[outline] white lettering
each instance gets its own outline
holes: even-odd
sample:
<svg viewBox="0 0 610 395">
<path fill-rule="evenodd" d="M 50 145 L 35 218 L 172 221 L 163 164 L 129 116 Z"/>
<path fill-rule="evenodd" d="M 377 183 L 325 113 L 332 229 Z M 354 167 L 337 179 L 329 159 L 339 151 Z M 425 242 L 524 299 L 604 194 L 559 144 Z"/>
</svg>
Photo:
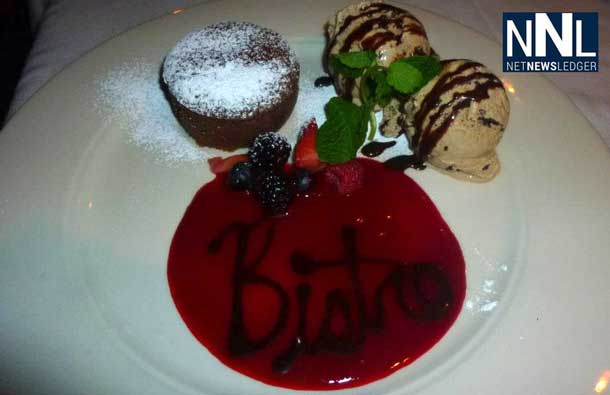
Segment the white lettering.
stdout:
<svg viewBox="0 0 610 395">
<path fill-rule="evenodd" d="M 506 25 L 507 54 L 508 58 L 513 56 L 513 37 L 516 38 L 521 48 L 525 55 L 529 57 L 532 56 L 532 21 L 528 20 L 526 22 L 526 37 L 525 42 L 519 32 L 514 22 L 509 20 Z"/>
<path fill-rule="evenodd" d="M 572 23 L 572 13 L 562 13 L 562 32 L 560 36 L 546 13 L 535 13 L 535 20 L 536 24 L 535 29 L 535 38 L 536 44 L 535 53 L 537 57 L 546 57 L 546 37 L 549 36 L 560 54 L 565 57 L 572 57 L 572 42 L 573 38 Z"/>
<path fill-rule="evenodd" d="M 583 52 L 582 47 L 583 47 L 582 30 L 582 20 L 576 20 L 576 56 L 581 57 L 594 57 L 597 55 L 596 52 Z"/>
</svg>

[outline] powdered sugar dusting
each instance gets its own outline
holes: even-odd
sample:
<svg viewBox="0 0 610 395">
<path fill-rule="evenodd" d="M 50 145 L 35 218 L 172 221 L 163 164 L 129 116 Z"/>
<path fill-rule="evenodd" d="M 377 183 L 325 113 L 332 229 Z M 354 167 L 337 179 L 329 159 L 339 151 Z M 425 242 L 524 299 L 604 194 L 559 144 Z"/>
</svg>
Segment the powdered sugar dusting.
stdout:
<svg viewBox="0 0 610 395">
<path fill-rule="evenodd" d="M 279 34 L 268 29 L 247 22 L 222 22 L 190 33 L 177 43 L 167 56 L 163 66 L 163 78 L 170 91 L 180 104 L 197 113 L 208 116 L 231 118 L 248 118 L 255 115 L 253 109 L 265 110 L 279 103 L 291 80 L 298 76 L 299 66 L 293 51 Z"/>
<path fill-rule="evenodd" d="M 158 66 L 136 60 L 111 69 L 99 77 L 96 82 L 97 94 L 96 108 L 108 120 L 114 122 L 127 131 L 127 136 L 131 142 L 149 152 L 155 154 L 155 159 L 165 164 L 172 165 L 183 162 L 203 162 L 206 158 L 211 156 L 197 146 L 195 142 L 185 133 L 177 122 L 161 89 L 158 82 Z"/>
<path fill-rule="evenodd" d="M 278 85 L 282 85 L 281 76 L 285 76 L 287 68 L 278 62 L 271 62 L 263 64 L 246 64 L 238 62 L 228 62 L 217 68 L 204 70 L 200 73 L 175 80 L 172 86 L 172 92 L 177 97 L 181 104 L 194 111 L 203 115 L 222 114 L 229 116 L 250 117 L 254 115 L 253 109 L 262 108 L 266 109 L 279 102 L 281 97 Z"/>
<path fill-rule="evenodd" d="M 194 141 L 183 129 L 176 120 L 158 82 L 159 65 L 138 59 L 134 59 L 114 67 L 99 75 L 96 81 L 96 109 L 107 120 L 116 124 L 126 134 L 127 141 L 153 155 L 156 162 L 171 166 L 183 163 L 201 163 L 213 156 L 226 156 L 226 152 L 198 146 Z M 320 125 L 325 121 L 324 107 L 330 98 L 336 95 L 333 87 L 314 87 L 314 80 L 321 75 L 321 70 L 307 68 L 303 70 L 299 83 L 299 92 L 296 106 L 290 118 L 281 130 L 294 146 L 302 125 L 314 116 Z M 306 62 L 311 67 L 316 67 L 314 62 Z"/>
<path fill-rule="evenodd" d="M 147 152 L 154 154 L 156 161 L 169 165 L 192 162 L 199 163 L 210 157 L 227 154 L 222 151 L 199 147 L 194 141 L 182 128 L 176 120 L 158 82 L 158 65 L 145 62 L 141 60 L 133 60 L 115 67 L 100 75 L 96 82 L 96 108 L 107 120 L 115 122 L 125 131 L 129 141 Z M 335 93 L 332 87 L 314 88 L 314 79 L 320 74 L 305 70 L 300 81 L 298 99 L 293 114 L 283 129 L 292 144 L 296 143 L 298 133 L 303 124 L 314 116 L 320 125 L 325 120 L 324 105 Z"/>
<path fill-rule="evenodd" d="M 314 84 L 315 79 L 320 76 L 320 72 L 303 69 L 299 82 L 299 92 L 296 105 L 290 118 L 284 127 L 291 143 L 295 144 L 300 130 L 304 124 L 308 122 L 311 118 L 315 118 L 319 126 L 326 120 L 324 108 L 329 99 L 336 95 L 334 87 L 330 86 L 326 87 L 315 87 Z"/>
</svg>

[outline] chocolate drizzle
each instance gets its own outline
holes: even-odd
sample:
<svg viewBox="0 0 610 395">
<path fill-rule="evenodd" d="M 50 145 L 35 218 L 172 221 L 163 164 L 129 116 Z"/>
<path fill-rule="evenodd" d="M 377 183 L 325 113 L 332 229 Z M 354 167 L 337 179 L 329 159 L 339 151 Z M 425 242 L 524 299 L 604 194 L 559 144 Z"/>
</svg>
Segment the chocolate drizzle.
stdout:
<svg viewBox="0 0 610 395">
<path fill-rule="evenodd" d="M 384 162 L 384 166 L 391 169 L 395 170 L 404 171 L 409 168 L 413 168 L 418 170 L 422 170 L 426 168 L 426 167 L 420 157 L 416 155 L 402 155 L 391 158 Z"/>
<path fill-rule="evenodd" d="M 387 31 L 385 32 L 380 32 L 373 35 L 369 37 L 362 41 L 361 45 L 363 50 L 367 50 L 374 51 L 386 43 L 391 40 L 396 40 L 400 37 L 391 32 Z"/>
<path fill-rule="evenodd" d="M 396 141 L 392 140 L 393 141 L 382 142 L 372 141 L 368 143 L 362 147 L 361 152 L 364 156 L 371 157 L 376 157 L 380 155 L 387 149 L 395 145 Z"/>
<path fill-rule="evenodd" d="M 411 144 L 417 156 L 425 161 L 438 142 L 442 138 L 454 121 L 460 110 L 467 108 L 474 102 L 479 102 L 490 97 L 488 90 L 496 88 L 503 88 L 502 82 L 492 73 L 476 71 L 484 65 L 471 61 L 466 61 L 452 71 L 446 72 L 441 76 L 432 89 L 424 98 L 419 109 L 414 118 L 414 126 L 416 131 L 411 140 Z M 442 95 L 461 85 L 465 85 L 474 82 L 474 88 L 461 92 L 455 92 L 447 102 L 442 103 L 441 99 Z M 449 112 L 438 126 L 434 126 L 448 109 Z M 423 125 L 426 118 L 433 111 L 437 111 L 429 117 L 428 123 L 425 128 Z M 472 69 L 474 71 L 467 75 L 460 75 Z M 450 61 L 443 61 L 445 68 Z"/>
<path fill-rule="evenodd" d="M 251 234 L 261 223 L 260 221 L 252 224 L 238 223 L 233 223 L 219 233 L 217 237 L 212 240 L 208 246 L 208 253 L 213 254 L 219 251 L 226 237 L 232 233 L 237 233 L 237 242 L 235 258 L 235 269 L 233 279 L 232 311 L 228 344 L 229 352 L 232 356 L 237 357 L 262 349 L 274 340 L 284 329 L 288 316 L 289 298 L 288 294 L 281 285 L 270 278 L 257 273 L 256 269 L 260 266 L 271 246 L 275 235 L 275 228 L 273 224 L 269 225 L 262 250 L 254 260 L 249 264 L 245 262 L 248 251 L 248 242 Z M 280 311 L 273 327 L 263 336 L 257 339 L 252 339 L 249 335 L 244 322 L 243 299 L 243 292 L 246 285 L 256 284 L 267 287 L 277 295 L 280 305 Z"/>
<path fill-rule="evenodd" d="M 408 24 L 405 29 L 404 21 L 405 15 L 402 15 L 394 17 L 389 17 L 384 15 L 370 19 L 363 23 L 349 34 L 346 37 L 343 44 L 338 52 L 346 52 L 350 50 L 354 42 L 362 40 L 369 32 L 375 28 L 387 29 L 391 25 L 396 25 L 400 31 L 408 31 L 414 34 L 422 35 L 423 29 L 415 24 Z M 401 43 L 402 39 L 402 34 L 398 35 L 388 31 L 392 36 L 384 41 L 374 49 L 376 49 L 384 43 L 392 39 L 396 41 L 397 45 Z M 412 26 L 417 26 L 411 30 L 410 30 Z"/>
<path fill-rule="evenodd" d="M 325 75 L 317 78 L 314 82 L 314 86 L 317 87 L 325 87 L 329 86 L 333 84 L 333 80 L 332 77 Z"/>
<path fill-rule="evenodd" d="M 328 59 L 331 53 L 340 53 L 349 52 L 354 44 L 359 42 L 362 50 L 376 51 L 389 42 L 394 42 L 397 46 L 401 44 L 407 33 L 427 38 L 424 28 L 418 19 L 406 10 L 384 3 L 369 3 L 358 9 L 356 14 L 347 16 L 335 29 L 325 50 L 324 59 L 326 70 L 332 72 L 328 66 Z M 355 80 L 347 78 L 344 83 L 344 89 L 340 89 L 342 97 L 348 100 L 353 100 L 353 92 L 356 86 Z M 419 46 L 410 53 L 404 53 L 403 56 L 408 56 L 418 53 L 423 55 L 427 54 L 427 50 Z M 394 26 L 397 33 L 393 32 L 390 26 Z M 377 28 L 380 31 L 374 32 Z"/>
<path fill-rule="evenodd" d="M 357 241 L 357 229 L 351 226 L 344 226 L 341 230 L 341 239 L 343 247 L 343 256 L 336 260 L 318 260 L 301 251 L 293 251 L 290 262 L 293 273 L 303 280 L 331 268 L 344 267 L 347 272 L 350 284 L 347 289 L 335 288 L 326 293 L 323 317 L 317 335 L 310 339 L 306 337 L 308 322 L 307 308 L 311 293 L 315 291 L 310 284 L 303 281 L 298 284 L 295 291 L 298 311 L 298 323 L 293 339 L 288 346 L 273 359 L 271 366 L 275 373 L 281 375 L 286 374 L 299 355 L 326 352 L 345 354 L 357 351 L 364 342 L 369 331 L 379 332 L 384 329 L 386 315 L 384 303 L 385 295 L 390 292 L 405 319 L 427 321 L 443 319 L 453 307 L 454 299 L 449 279 L 436 263 L 412 262 L 364 256 L 359 253 Z M 230 234 L 237 235 L 234 261 L 232 307 L 228 339 L 229 354 L 235 358 L 261 350 L 272 344 L 281 333 L 286 330 L 290 304 L 289 294 L 278 282 L 258 272 L 272 245 L 275 235 L 275 226 L 272 221 L 262 220 L 249 224 L 236 221 L 224 229 L 208 244 L 208 253 L 217 254 Z M 267 333 L 256 339 L 250 338 L 244 319 L 244 306 L 243 293 L 246 286 L 255 284 L 266 287 L 274 293 L 279 303 L 280 309 L 274 324 Z M 360 273 L 360 265 L 381 265 L 388 268 L 388 273 L 375 289 L 371 306 L 367 305 Z M 251 262 L 246 262 L 252 235 L 259 227 L 265 227 L 263 247 Z M 341 331 L 333 327 L 332 322 L 339 318 L 343 324 Z"/>
<path fill-rule="evenodd" d="M 417 18 L 407 11 L 391 5 L 382 3 L 371 3 L 357 14 L 346 17 L 338 28 L 338 30 L 329 45 L 329 49 L 336 46 L 338 37 L 342 35 L 347 29 L 355 23 L 365 20 L 360 26 L 346 36 L 339 52 L 344 52 L 349 51 L 353 43 L 360 40 L 376 26 L 385 30 L 391 24 L 395 24 L 399 30 L 426 37 L 423 27 Z M 401 42 L 402 34 L 395 34 L 389 31 L 377 33 L 362 42 L 363 49 L 370 50 L 376 50 L 384 44 L 391 40 Z M 404 26 L 404 21 L 405 18 L 411 21 Z"/>
</svg>

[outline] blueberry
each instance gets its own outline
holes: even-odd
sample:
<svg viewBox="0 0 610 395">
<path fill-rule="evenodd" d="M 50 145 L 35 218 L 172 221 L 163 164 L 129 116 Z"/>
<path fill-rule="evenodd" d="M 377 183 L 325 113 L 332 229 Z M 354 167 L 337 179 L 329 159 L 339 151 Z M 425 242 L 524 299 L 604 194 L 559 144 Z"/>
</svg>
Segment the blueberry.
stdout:
<svg viewBox="0 0 610 395">
<path fill-rule="evenodd" d="M 312 182 L 312 178 L 310 172 L 305 169 L 297 168 L 295 171 L 295 186 L 298 191 L 302 192 L 307 191 L 310 187 Z"/>
<path fill-rule="evenodd" d="M 229 174 L 227 182 L 230 187 L 235 190 L 240 190 L 249 189 L 252 184 L 252 165 L 248 162 L 241 162 L 234 165 Z"/>
</svg>

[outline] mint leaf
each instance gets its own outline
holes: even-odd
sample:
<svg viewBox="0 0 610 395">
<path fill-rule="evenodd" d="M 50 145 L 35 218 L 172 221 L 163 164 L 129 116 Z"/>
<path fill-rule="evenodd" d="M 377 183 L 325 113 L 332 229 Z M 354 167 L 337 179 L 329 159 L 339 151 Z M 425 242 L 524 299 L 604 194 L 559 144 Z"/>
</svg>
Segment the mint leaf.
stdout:
<svg viewBox="0 0 610 395">
<path fill-rule="evenodd" d="M 378 57 L 374 51 L 358 51 L 356 52 L 350 52 L 340 53 L 335 55 L 340 62 L 344 65 L 351 68 L 358 69 L 362 69 L 370 67 L 376 59 Z"/>
<path fill-rule="evenodd" d="M 358 122 L 358 126 L 352 134 L 353 158 L 355 158 L 359 149 L 365 141 L 368 128 L 369 120 L 369 114 L 371 114 L 373 106 L 369 105 L 364 105 L 366 106 L 358 107 L 360 111 L 360 116 Z"/>
<path fill-rule="evenodd" d="M 424 84 L 432 79 L 439 74 L 442 68 L 441 62 L 438 57 L 434 56 L 413 56 L 403 59 L 398 62 L 403 62 L 409 64 L 414 67 L 418 69 L 422 74 L 424 80 Z"/>
<path fill-rule="evenodd" d="M 439 58 L 435 56 L 412 56 L 408 58 L 399 60 L 390 65 L 388 69 L 388 83 L 395 89 L 401 93 L 406 94 L 412 93 L 418 90 L 429 81 L 439 74 L 442 68 Z"/>
<path fill-rule="evenodd" d="M 366 119 L 363 115 L 362 108 L 342 98 L 336 97 L 332 97 L 325 108 L 326 112 L 327 120 L 320 126 L 316 140 L 316 150 L 321 160 L 333 164 L 346 162 L 356 157 L 357 151 L 364 141 L 366 134 Z"/>
<path fill-rule="evenodd" d="M 359 77 L 364 73 L 364 69 L 358 69 L 349 67 L 345 65 L 340 61 L 336 55 L 332 55 L 329 59 L 329 67 L 334 73 L 342 75 L 347 78 L 351 79 L 355 79 Z"/>
<path fill-rule="evenodd" d="M 361 93 L 360 97 L 361 101 L 364 105 L 369 105 L 373 109 L 376 103 L 383 107 L 389 103 L 393 91 L 391 86 L 387 82 L 385 68 L 378 66 L 366 70 L 360 82 L 361 86 Z"/>
<path fill-rule="evenodd" d="M 401 60 L 391 64 L 388 69 L 387 79 L 387 83 L 399 92 L 405 94 L 413 93 L 423 86 L 425 82 L 422 73 L 414 66 Z"/>
<path fill-rule="evenodd" d="M 362 77 L 360 81 L 360 100 L 363 106 L 374 106 L 374 92 L 376 87 L 375 82 L 370 75 L 370 70 L 367 70 Z"/>
<path fill-rule="evenodd" d="M 384 107 L 389 104 L 393 96 L 398 93 L 409 94 L 418 90 L 441 71 L 442 67 L 438 57 L 424 56 L 415 56 L 397 61 L 390 65 L 387 69 L 378 65 L 376 61 L 376 54 L 372 51 L 362 51 L 345 53 L 329 56 L 329 68 L 335 73 L 351 79 L 362 77 L 360 83 L 360 106 L 339 97 L 332 98 L 327 104 L 325 109 L 327 120 L 320 126 L 316 142 L 316 150 L 321 160 L 333 164 L 346 162 L 356 157 L 357 152 L 364 142 L 370 125 L 370 132 L 369 139 L 373 138 L 377 129 L 374 109 L 376 105 Z"/>
<path fill-rule="evenodd" d="M 392 96 L 393 90 L 387 79 L 386 71 L 380 68 L 372 72 L 371 77 L 375 82 L 375 88 L 374 95 L 375 101 L 379 106 L 384 107 L 388 105 L 390 101 Z"/>
</svg>

